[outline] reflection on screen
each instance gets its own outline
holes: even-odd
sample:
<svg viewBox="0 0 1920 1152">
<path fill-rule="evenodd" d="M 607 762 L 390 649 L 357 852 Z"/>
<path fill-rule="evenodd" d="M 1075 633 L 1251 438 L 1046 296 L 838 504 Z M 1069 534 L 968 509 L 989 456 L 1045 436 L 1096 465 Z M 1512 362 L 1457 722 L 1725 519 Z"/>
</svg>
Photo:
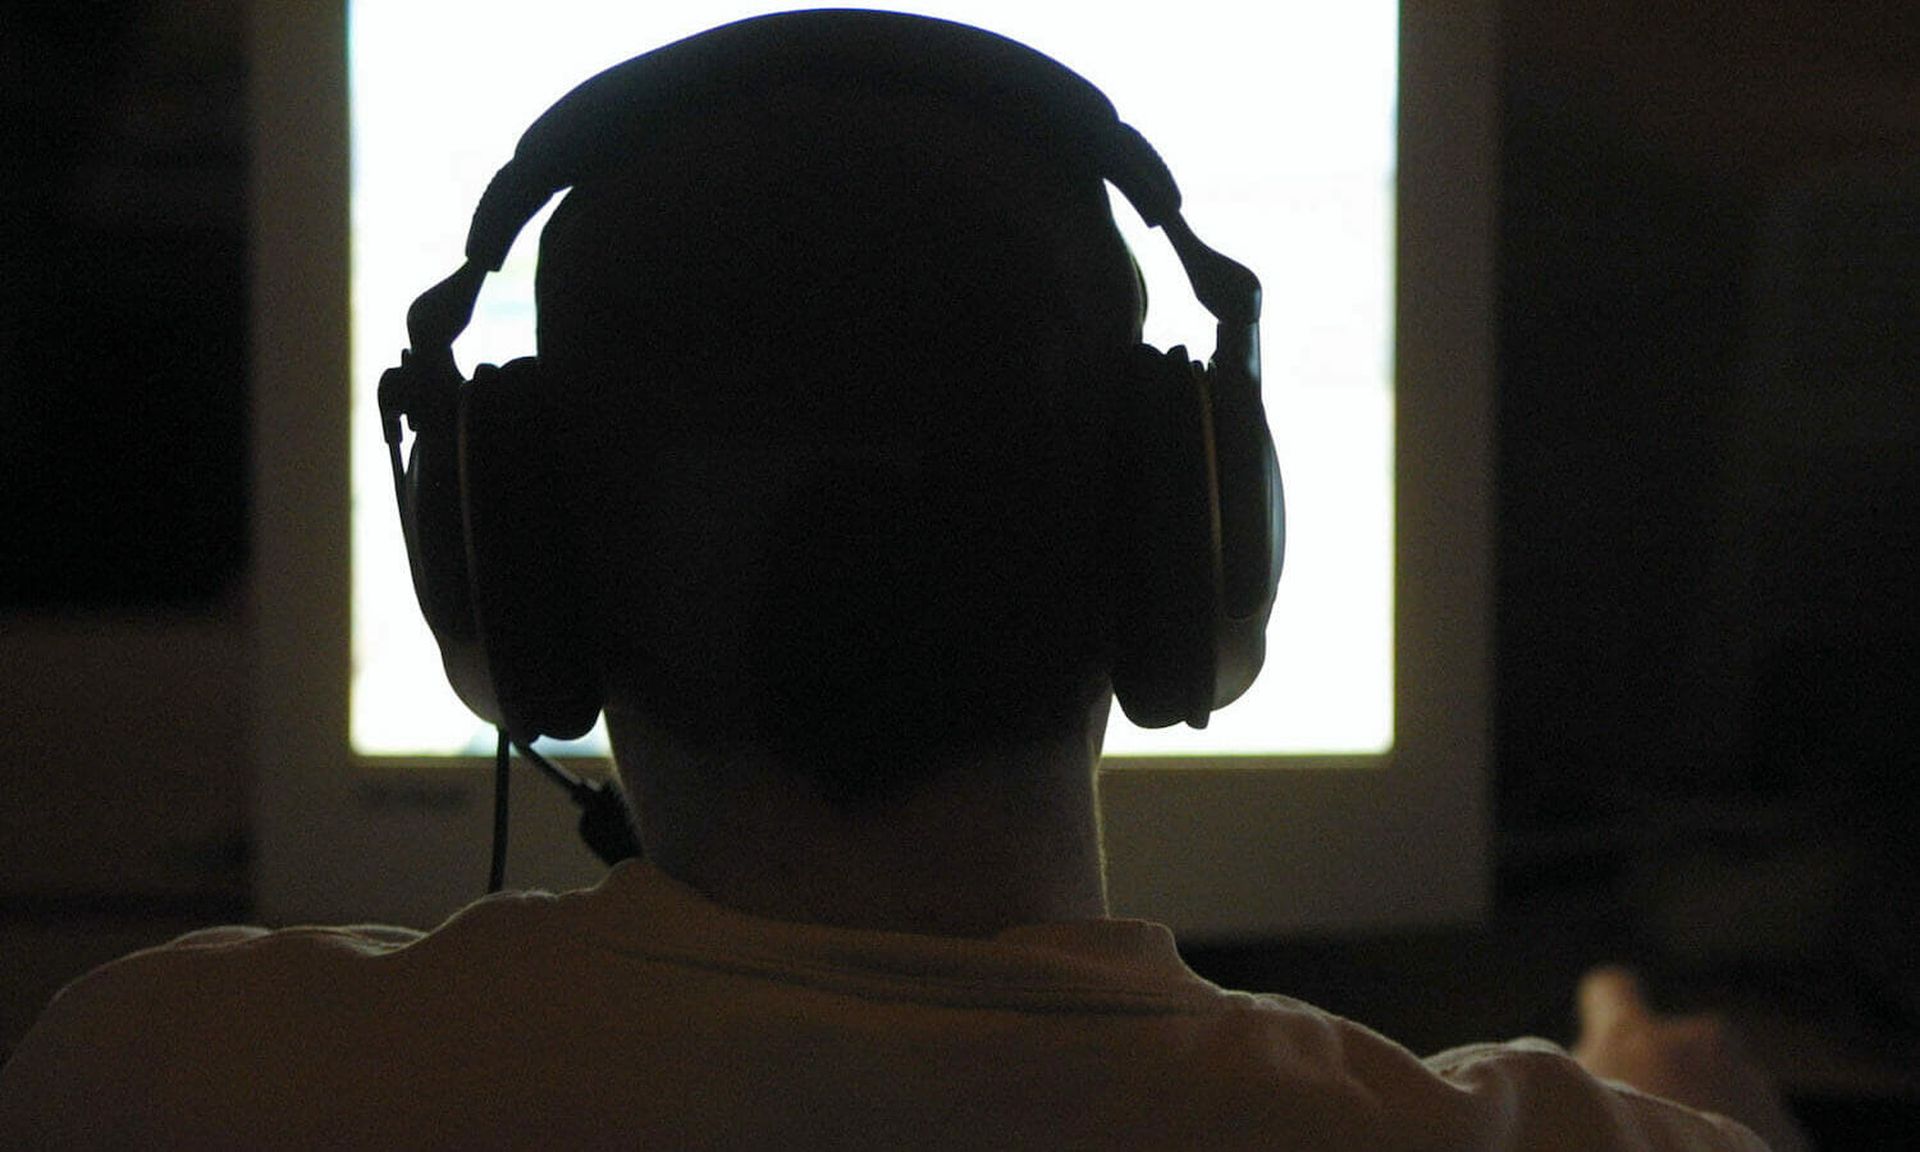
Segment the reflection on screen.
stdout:
<svg viewBox="0 0 1920 1152">
<path fill-rule="evenodd" d="M 1199 0 L 1178 7 L 1046 5 L 1023 0 L 960 0 L 889 6 L 978 24 L 1049 52 L 1101 87 L 1167 160 L 1183 190 L 1186 218 L 1201 237 L 1261 275 L 1266 400 L 1288 486 L 1289 547 L 1262 677 L 1241 701 L 1216 714 L 1208 731 L 1134 729 L 1117 712 L 1106 743 L 1109 754 L 1380 753 L 1392 744 L 1393 473 L 1392 314 L 1397 5 L 1390 0 L 1338 4 Z M 414 605 L 374 403 L 378 377 L 405 344 L 404 314 L 413 296 L 457 267 L 472 206 L 527 124 L 575 83 L 615 62 L 710 26 L 784 5 L 677 0 L 546 0 L 536 5 L 455 0 L 354 2 L 349 27 L 352 152 L 353 531 L 352 744 L 363 756 L 489 752 L 493 738 L 447 688 L 433 641 Z M 456 352 L 464 369 L 533 352 L 533 260 L 541 214 L 488 285 Z M 1151 286 L 1148 342 L 1209 350 L 1213 328 L 1162 236 L 1148 232 L 1116 194 L 1116 214 Z"/>
</svg>

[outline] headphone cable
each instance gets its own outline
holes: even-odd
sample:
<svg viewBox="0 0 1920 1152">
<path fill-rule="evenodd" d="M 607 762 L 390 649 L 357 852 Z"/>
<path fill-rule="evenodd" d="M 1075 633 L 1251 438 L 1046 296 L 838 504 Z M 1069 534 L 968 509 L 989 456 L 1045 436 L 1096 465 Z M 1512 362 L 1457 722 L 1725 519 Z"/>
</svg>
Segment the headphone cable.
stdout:
<svg viewBox="0 0 1920 1152">
<path fill-rule="evenodd" d="M 509 805 L 509 758 L 510 742 L 505 728 L 497 729 L 492 845 L 487 893 L 498 893 L 503 888 L 507 845 Z"/>
<path fill-rule="evenodd" d="M 529 741 L 514 740 L 514 747 L 552 781 L 566 791 L 581 813 L 578 829 L 581 839 L 598 858 L 609 867 L 642 854 L 635 822 L 621 790 L 615 782 L 596 783 L 583 780 L 554 764 L 532 748 Z"/>
</svg>

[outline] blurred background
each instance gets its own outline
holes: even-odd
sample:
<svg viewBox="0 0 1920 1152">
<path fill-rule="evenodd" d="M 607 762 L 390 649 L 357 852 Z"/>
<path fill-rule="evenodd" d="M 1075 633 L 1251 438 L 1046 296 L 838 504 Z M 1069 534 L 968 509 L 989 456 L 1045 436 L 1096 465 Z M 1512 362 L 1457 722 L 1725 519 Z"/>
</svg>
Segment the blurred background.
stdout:
<svg viewBox="0 0 1920 1152">
<path fill-rule="evenodd" d="M 1191 955 L 1215 980 L 1311 998 L 1423 1050 L 1525 1031 L 1568 1039 L 1572 980 L 1599 959 L 1638 964 L 1668 1008 L 1726 1010 L 1832 1147 L 1911 1147 L 1920 1125 L 1920 637 L 1920 8 L 1904 3 L 1511 0 L 1504 6 L 1500 204 L 1495 916 L 1478 928 L 1364 939 L 1287 941 Z M 0 1052 L 11 1046 L 58 985 L 96 962 L 195 926 L 248 916 L 247 23 L 239 0 L 72 0 L 0 9 L 0 152 L 15 177 L 0 182 L 0 995 Z"/>
</svg>

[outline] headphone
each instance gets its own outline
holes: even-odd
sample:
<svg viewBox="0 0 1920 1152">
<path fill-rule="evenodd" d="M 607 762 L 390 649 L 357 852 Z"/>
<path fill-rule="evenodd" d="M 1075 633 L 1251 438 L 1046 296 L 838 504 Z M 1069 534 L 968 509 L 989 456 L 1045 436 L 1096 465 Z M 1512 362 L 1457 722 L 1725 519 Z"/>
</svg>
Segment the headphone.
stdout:
<svg viewBox="0 0 1920 1152">
<path fill-rule="evenodd" d="M 1113 562 L 1123 566 L 1113 685 L 1126 716 L 1141 727 L 1205 726 L 1211 712 L 1244 693 L 1261 667 L 1285 542 L 1283 489 L 1260 392 L 1258 279 L 1196 238 L 1180 215 L 1181 195 L 1163 160 L 1093 85 L 1051 58 L 1007 38 L 953 22 L 884 12 L 827 10 L 762 16 L 722 26 L 621 63 L 584 81 L 538 118 L 488 185 L 471 220 L 462 267 L 415 300 L 406 316 L 410 347 L 379 382 L 379 402 L 415 590 L 456 694 L 508 742 L 523 749 L 541 735 L 575 739 L 593 727 L 605 700 L 581 654 L 583 626 L 563 568 L 547 560 L 541 529 L 553 519 L 540 478 L 564 471 L 544 435 L 560 419 L 537 358 L 527 357 L 462 378 L 452 354 L 488 272 L 498 270 L 517 234 L 552 196 L 646 151 L 650 124 L 713 93 L 779 85 L 785 79 L 835 79 L 877 91 L 906 88 L 944 98 L 990 122 L 1041 140 L 1072 168 L 1115 185 L 1149 225 L 1167 234 L 1199 300 L 1217 320 L 1215 353 L 1204 367 L 1180 348 L 1134 347 L 1126 376 L 1122 448 L 1129 456 L 1131 526 Z M 414 435 L 409 459 L 401 466 L 402 417 Z"/>
</svg>

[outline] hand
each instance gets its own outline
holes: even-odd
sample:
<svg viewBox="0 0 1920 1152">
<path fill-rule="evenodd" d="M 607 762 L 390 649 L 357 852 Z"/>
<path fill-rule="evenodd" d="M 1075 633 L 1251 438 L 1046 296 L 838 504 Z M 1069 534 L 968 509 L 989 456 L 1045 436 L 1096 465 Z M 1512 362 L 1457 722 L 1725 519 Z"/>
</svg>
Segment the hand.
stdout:
<svg viewBox="0 0 1920 1152">
<path fill-rule="evenodd" d="M 1595 968 L 1582 979 L 1578 992 L 1579 1037 L 1572 1054 L 1589 1072 L 1703 1111 L 1719 1113 L 1748 1126 L 1777 1152 L 1802 1152 L 1812 1146 L 1768 1074 L 1744 1055 L 1726 1021 L 1715 1015 L 1669 1016 L 1657 1013 L 1647 1004 L 1637 979 L 1625 968 Z"/>
</svg>

